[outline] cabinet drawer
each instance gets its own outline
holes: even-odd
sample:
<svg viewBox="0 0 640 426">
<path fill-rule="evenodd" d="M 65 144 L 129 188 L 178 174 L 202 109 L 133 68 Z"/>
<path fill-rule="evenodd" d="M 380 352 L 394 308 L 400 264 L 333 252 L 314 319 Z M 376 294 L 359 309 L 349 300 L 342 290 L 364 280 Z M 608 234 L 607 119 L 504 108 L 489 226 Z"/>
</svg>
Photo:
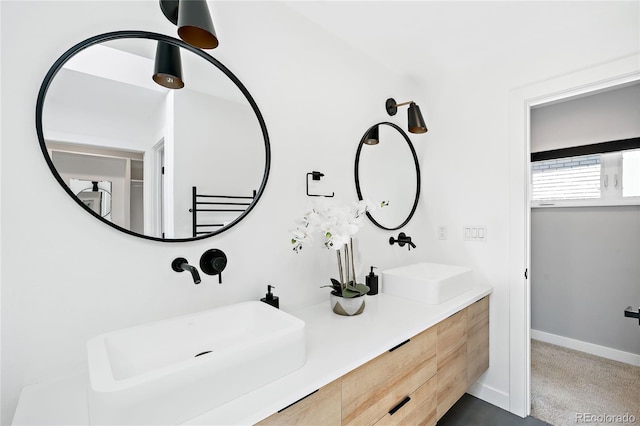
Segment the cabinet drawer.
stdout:
<svg viewBox="0 0 640 426">
<path fill-rule="evenodd" d="M 371 425 L 380 419 L 401 400 L 415 391 L 436 373 L 436 353 L 437 329 L 433 327 L 414 337 L 407 343 L 383 354 L 345 375 L 342 381 L 342 420 L 344 425 Z"/>
<path fill-rule="evenodd" d="M 466 309 L 465 309 L 449 317 L 436 325 L 437 331 L 437 350 L 438 368 L 450 354 L 458 350 L 460 346 L 466 344 L 467 330 Z"/>
<path fill-rule="evenodd" d="M 467 307 L 467 320 L 470 328 L 471 327 L 479 323 L 488 322 L 489 306 L 489 297 L 487 296 L 483 298 Z"/>
<path fill-rule="evenodd" d="M 258 426 L 277 425 L 334 425 L 339 426 L 341 423 L 341 378 L 321 388 L 316 392 L 284 409 L 263 420 L 257 424 Z"/>
<path fill-rule="evenodd" d="M 489 367 L 489 320 L 488 297 L 485 298 L 475 303 L 469 307 L 468 317 L 467 346 L 467 387 L 473 385 L 478 379 Z"/>
<path fill-rule="evenodd" d="M 436 404 L 437 378 L 435 375 L 410 395 L 403 405 L 394 412 L 390 412 L 374 425 L 376 426 L 397 425 L 408 425 L 406 426 L 423 425 L 428 426 L 436 424 Z"/>
<path fill-rule="evenodd" d="M 443 416 L 451 407 L 467 390 L 467 346 L 466 342 L 467 336 L 467 310 L 465 309 L 441 322 L 437 327 L 438 332 L 437 349 L 437 419 Z"/>
<path fill-rule="evenodd" d="M 466 345 L 462 345 L 455 351 L 450 354 L 438 369 L 437 374 L 438 383 L 437 398 L 437 415 L 438 419 L 448 411 L 467 390 L 467 366 Z"/>
</svg>

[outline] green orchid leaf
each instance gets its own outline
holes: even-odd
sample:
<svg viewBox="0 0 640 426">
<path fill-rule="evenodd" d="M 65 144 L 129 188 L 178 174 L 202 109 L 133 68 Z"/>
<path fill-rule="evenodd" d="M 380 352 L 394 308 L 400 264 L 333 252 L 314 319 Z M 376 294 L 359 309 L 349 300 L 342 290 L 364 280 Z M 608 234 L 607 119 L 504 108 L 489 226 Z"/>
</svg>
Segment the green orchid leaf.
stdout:
<svg viewBox="0 0 640 426">
<path fill-rule="evenodd" d="M 355 287 L 360 293 L 361 294 L 367 294 L 370 290 L 371 289 L 367 286 L 363 284 L 358 283 Z"/>
<path fill-rule="evenodd" d="M 353 298 L 359 296 L 361 296 L 361 293 L 357 291 L 349 290 L 351 289 L 347 288 L 343 290 L 342 295 L 343 298 Z"/>
<path fill-rule="evenodd" d="M 369 292 L 369 287 L 363 284 L 361 284 L 357 283 L 359 284 L 354 285 L 356 286 L 350 285 L 346 287 L 349 291 L 354 292 L 355 292 L 361 295 L 365 294 Z"/>
</svg>

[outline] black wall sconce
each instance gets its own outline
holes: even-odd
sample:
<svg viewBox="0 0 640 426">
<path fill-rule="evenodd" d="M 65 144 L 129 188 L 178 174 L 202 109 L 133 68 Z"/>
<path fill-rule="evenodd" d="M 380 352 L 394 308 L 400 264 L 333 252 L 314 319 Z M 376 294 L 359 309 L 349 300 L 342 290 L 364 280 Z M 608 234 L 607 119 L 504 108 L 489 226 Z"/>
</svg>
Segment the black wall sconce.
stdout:
<svg viewBox="0 0 640 426">
<path fill-rule="evenodd" d="M 379 129 L 378 125 L 374 125 L 369 131 L 364 139 L 364 144 L 369 145 L 377 145 L 379 142 Z"/>
<path fill-rule="evenodd" d="M 419 108 L 413 101 L 404 102 L 398 104 L 392 97 L 386 100 L 385 106 L 387 113 L 391 116 L 395 115 L 399 106 L 409 105 L 408 112 L 408 131 L 415 134 L 425 133 L 428 131 Z"/>
<path fill-rule="evenodd" d="M 206 0 L 159 0 L 160 6 L 163 13 L 168 20 L 178 27 L 178 34 L 181 39 L 192 46 L 203 49 L 213 49 L 217 47 L 219 43 L 215 31 Z"/>
<path fill-rule="evenodd" d="M 180 89 L 184 87 L 184 82 L 182 79 L 182 69 L 180 52 L 179 47 L 162 41 L 158 41 L 155 58 L 153 79 L 157 84 L 170 89 Z"/>
<path fill-rule="evenodd" d="M 311 176 L 312 180 L 319 181 L 323 176 L 324 178 L 324 174 L 318 171 L 315 171 L 307 173 L 306 178 L 306 194 L 307 196 L 316 197 L 324 197 L 331 198 L 335 196 L 336 195 L 333 191 L 331 195 L 311 194 L 309 192 L 309 176 Z"/>
</svg>

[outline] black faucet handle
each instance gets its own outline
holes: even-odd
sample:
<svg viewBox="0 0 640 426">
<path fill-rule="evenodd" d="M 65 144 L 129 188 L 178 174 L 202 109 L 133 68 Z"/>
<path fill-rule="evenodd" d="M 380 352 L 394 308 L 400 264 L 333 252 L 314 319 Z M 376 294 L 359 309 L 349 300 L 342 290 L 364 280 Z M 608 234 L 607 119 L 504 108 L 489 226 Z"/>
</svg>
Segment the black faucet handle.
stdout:
<svg viewBox="0 0 640 426">
<path fill-rule="evenodd" d="M 389 238 L 389 244 L 392 245 L 396 243 L 401 247 L 404 247 L 406 243 L 407 244 L 409 245 L 408 249 L 414 248 L 415 250 L 416 246 L 412 241 L 411 237 L 406 235 L 404 232 L 400 232 L 397 239 L 395 239 L 392 237 Z"/>
<path fill-rule="evenodd" d="M 200 259 L 200 267 L 205 274 L 212 275 L 219 275 L 219 284 L 222 284 L 222 271 L 226 268 L 227 262 L 227 258 L 225 253 L 218 249 L 209 249 L 203 253 Z"/>
</svg>

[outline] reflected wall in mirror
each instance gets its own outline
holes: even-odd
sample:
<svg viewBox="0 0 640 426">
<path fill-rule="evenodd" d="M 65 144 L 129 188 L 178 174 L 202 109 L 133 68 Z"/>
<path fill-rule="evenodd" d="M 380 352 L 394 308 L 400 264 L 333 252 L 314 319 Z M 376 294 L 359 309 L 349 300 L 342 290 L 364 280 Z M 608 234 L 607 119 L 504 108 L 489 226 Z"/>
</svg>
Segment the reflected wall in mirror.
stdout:
<svg viewBox="0 0 640 426">
<path fill-rule="evenodd" d="M 379 208 L 372 213 L 366 213 L 370 220 L 378 227 L 388 230 L 397 230 L 406 225 L 411 219 L 417 207 L 420 191 L 420 172 L 418 160 L 415 150 L 407 134 L 398 126 L 389 122 L 382 122 L 374 125 L 365 132 L 358 146 L 355 162 L 355 181 L 357 194 L 359 200 L 367 199 L 372 201 L 389 203 L 384 207 Z M 379 143 L 372 145 L 367 142 L 377 126 Z"/>
<path fill-rule="evenodd" d="M 176 39 L 160 34 L 138 31 L 120 31 L 95 36 L 71 48 L 56 61 L 43 81 L 36 106 L 36 127 L 43 154 L 56 179 L 76 202 L 95 217 L 124 232 L 149 239 L 165 241 L 184 241 L 208 237 L 227 230 L 245 217 L 258 201 L 266 185 L 270 166 L 270 148 L 265 123 L 255 102 L 245 87 L 225 66 L 211 56 Z M 153 81 L 156 48 L 160 42 L 179 48 L 184 88 L 172 90 Z M 198 199 L 197 216 L 195 221 L 193 187 L 206 198 Z M 93 190 L 93 182 L 98 182 L 99 191 L 85 190 L 88 183 Z M 105 196 L 106 184 L 101 182 L 109 182 L 109 196 Z M 105 213 L 107 198 L 110 204 L 109 213 Z"/>
<path fill-rule="evenodd" d="M 72 178 L 70 180 L 70 187 L 73 193 L 86 205 L 97 214 L 106 219 L 111 221 L 112 203 L 111 196 L 112 186 L 112 182 L 108 181 L 94 181 Z"/>
</svg>

